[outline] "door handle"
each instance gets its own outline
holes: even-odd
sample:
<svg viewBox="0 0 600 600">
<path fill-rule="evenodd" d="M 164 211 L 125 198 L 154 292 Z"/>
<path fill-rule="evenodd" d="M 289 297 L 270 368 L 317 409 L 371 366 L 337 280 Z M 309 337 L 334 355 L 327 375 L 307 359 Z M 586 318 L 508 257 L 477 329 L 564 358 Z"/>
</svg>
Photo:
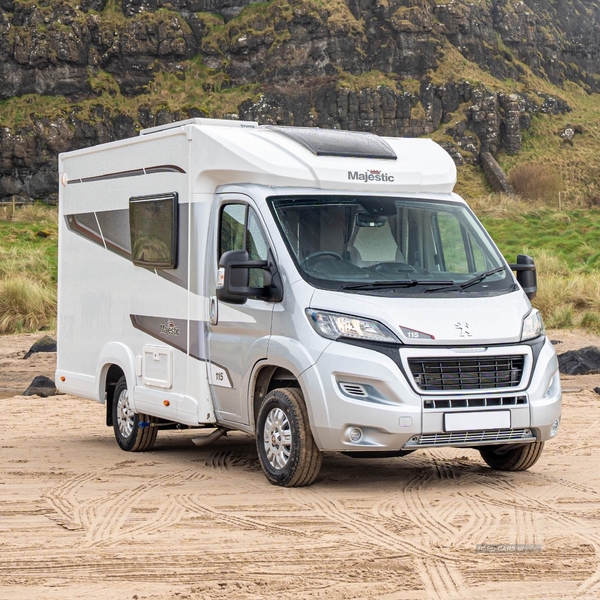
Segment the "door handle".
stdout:
<svg viewBox="0 0 600 600">
<path fill-rule="evenodd" d="M 218 325 L 218 301 L 215 295 L 209 298 L 209 320 L 212 325 Z"/>
</svg>

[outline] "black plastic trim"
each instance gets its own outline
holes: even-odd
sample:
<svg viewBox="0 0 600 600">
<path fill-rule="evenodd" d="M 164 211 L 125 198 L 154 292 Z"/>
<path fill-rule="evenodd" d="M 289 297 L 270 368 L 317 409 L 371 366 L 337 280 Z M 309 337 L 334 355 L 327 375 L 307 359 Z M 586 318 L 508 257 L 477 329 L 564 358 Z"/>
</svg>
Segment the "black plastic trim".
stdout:
<svg viewBox="0 0 600 600">
<path fill-rule="evenodd" d="M 457 345 L 433 346 L 429 345 L 425 346 L 421 345 L 385 343 L 381 342 L 370 342 L 345 338 L 338 338 L 336 341 L 360 347 L 378 352 L 388 357 L 396 364 L 407 381 L 412 385 L 412 374 L 408 375 L 405 370 L 400 355 L 400 348 L 406 348 L 430 349 L 434 348 L 442 350 L 457 348 Z M 525 387 L 527 390 L 531 382 L 541 351 L 546 339 L 545 334 L 533 339 L 520 342 L 484 345 L 485 348 L 514 348 L 515 345 L 526 345 L 530 347 L 532 351 L 532 367 L 529 379 Z M 493 392 L 495 390 L 478 391 L 481 393 Z M 470 390 L 469 392 L 477 392 L 477 390 Z M 419 391 L 419 395 L 423 395 Z"/>
</svg>

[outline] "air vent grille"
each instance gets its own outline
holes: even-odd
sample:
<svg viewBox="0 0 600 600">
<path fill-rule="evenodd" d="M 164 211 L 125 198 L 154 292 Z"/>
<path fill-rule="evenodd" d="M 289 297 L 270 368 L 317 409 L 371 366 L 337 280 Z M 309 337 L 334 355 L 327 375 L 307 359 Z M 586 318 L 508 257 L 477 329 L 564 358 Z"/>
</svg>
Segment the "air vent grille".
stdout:
<svg viewBox="0 0 600 600">
<path fill-rule="evenodd" d="M 440 446 L 449 445 L 474 445 L 488 443 L 499 443 L 519 441 L 535 441 L 535 437 L 530 429 L 502 429 L 500 430 L 490 430 L 461 432 L 439 433 L 424 434 L 411 438 L 405 447 L 407 448 Z"/>
<path fill-rule="evenodd" d="M 498 397 L 476 398 L 454 399 L 425 399 L 423 402 L 423 409 L 429 409 L 465 408 L 508 406 L 518 406 L 527 405 L 527 396 L 513 396 L 511 397 Z"/>
<path fill-rule="evenodd" d="M 343 393 L 349 396 L 355 397 L 359 397 L 364 398 L 369 396 L 366 390 L 362 385 L 354 383 L 350 383 L 340 382 L 339 385 Z"/>
<path fill-rule="evenodd" d="M 422 391 L 437 391 L 485 389 L 493 389 L 519 386 L 522 379 L 525 359 L 524 355 L 510 355 L 506 356 L 448 358 L 410 358 L 408 362 L 416 384 Z"/>
</svg>

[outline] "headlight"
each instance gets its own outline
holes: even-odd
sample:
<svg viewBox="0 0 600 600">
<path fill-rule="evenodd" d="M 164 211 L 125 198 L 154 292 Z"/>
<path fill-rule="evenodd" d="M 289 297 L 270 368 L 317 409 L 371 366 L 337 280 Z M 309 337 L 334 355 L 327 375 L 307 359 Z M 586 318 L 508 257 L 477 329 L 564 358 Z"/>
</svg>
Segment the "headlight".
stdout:
<svg viewBox="0 0 600 600">
<path fill-rule="evenodd" d="M 545 333 L 545 331 L 541 315 L 537 309 L 534 309 L 524 318 L 522 330 L 521 341 L 523 341 L 534 338 Z"/>
<path fill-rule="evenodd" d="M 399 343 L 399 339 L 385 326 L 375 321 L 348 315 L 310 309 L 306 309 L 307 316 L 311 324 L 317 333 L 326 338 L 334 340 L 341 338 L 358 339 L 367 341 Z"/>
</svg>

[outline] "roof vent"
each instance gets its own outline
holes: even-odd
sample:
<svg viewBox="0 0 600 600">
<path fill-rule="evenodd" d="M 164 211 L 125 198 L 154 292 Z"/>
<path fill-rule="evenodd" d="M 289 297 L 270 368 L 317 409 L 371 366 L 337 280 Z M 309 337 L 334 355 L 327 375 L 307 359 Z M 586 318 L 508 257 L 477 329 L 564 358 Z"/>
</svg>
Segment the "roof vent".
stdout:
<svg viewBox="0 0 600 600">
<path fill-rule="evenodd" d="M 344 131 L 340 130 L 303 127 L 262 126 L 265 128 L 285 136 L 301 145 L 317 156 L 329 156 L 363 158 L 396 160 L 397 156 L 389 144 L 383 138 L 371 133 Z"/>
</svg>

